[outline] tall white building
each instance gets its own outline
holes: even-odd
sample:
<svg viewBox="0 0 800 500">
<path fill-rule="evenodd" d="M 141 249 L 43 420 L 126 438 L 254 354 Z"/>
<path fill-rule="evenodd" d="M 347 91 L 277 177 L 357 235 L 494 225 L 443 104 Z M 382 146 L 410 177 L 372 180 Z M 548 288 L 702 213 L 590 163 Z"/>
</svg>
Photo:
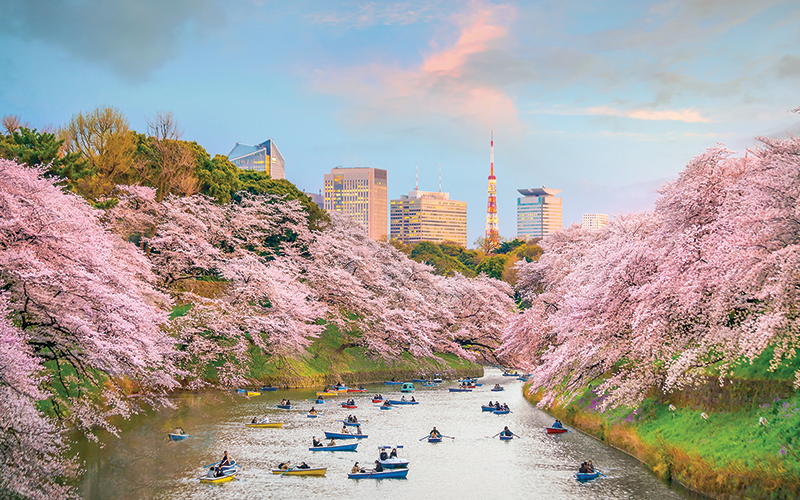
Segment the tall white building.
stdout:
<svg viewBox="0 0 800 500">
<path fill-rule="evenodd" d="M 562 199 L 555 196 L 563 190 L 543 187 L 539 188 L 521 189 L 517 191 L 524 196 L 517 199 L 517 238 L 524 240 L 539 238 L 562 229 L 563 217 Z"/>
<path fill-rule="evenodd" d="M 582 214 L 582 228 L 596 230 L 601 229 L 608 225 L 609 221 L 609 216 L 606 214 L 594 213 Z"/>
<path fill-rule="evenodd" d="M 386 170 L 367 167 L 351 167 L 347 168 L 337 167 L 332 169 L 330 174 L 324 174 L 324 209 L 330 211 L 338 211 L 346 213 L 356 221 L 362 224 L 368 230 L 370 239 L 379 240 L 388 235 L 388 205 L 387 174 Z"/>
</svg>

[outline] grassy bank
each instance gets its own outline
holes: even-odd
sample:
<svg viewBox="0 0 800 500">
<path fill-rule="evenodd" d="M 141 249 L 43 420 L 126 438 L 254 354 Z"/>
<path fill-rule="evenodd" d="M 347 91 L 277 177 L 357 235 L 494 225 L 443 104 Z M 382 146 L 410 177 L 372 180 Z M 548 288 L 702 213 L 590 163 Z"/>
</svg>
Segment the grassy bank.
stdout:
<svg viewBox="0 0 800 500">
<path fill-rule="evenodd" d="M 737 407 L 723 405 L 715 410 L 680 407 L 670 410 L 671 401 L 666 398 L 649 398 L 636 408 L 622 408 L 602 413 L 597 409 L 603 398 L 590 387 L 570 404 L 550 407 L 546 410 L 564 422 L 632 455 L 647 465 L 663 481 L 677 481 L 689 489 L 720 499 L 748 498 L 783 499 L 800 498 L 800 397 L 796 392 L 784 397 L 775 397 L 767 402 L 746 404 Z M 758 374 L 750 366 L 748 383 L 759 385 Z M 532 403 L 538 403 L 538 394 L 528 395 Z M 774 372 L 763 383 L 774 380 Z"/>
</svg>

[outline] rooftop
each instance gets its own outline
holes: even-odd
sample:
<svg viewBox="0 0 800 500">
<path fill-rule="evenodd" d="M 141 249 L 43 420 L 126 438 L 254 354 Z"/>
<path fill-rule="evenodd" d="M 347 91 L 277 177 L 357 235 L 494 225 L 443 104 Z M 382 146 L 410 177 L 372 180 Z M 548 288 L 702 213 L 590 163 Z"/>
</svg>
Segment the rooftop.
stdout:
<svg viewBox="0 0 800 500">
<path fill-rule="evenodd" d="M 557 189 L 547 188 L 545 185 L 540 188 L 517 189 L 519 193 L 525 196 L 554 196 L 562 191 L 561 189 Z"/>
</svg>

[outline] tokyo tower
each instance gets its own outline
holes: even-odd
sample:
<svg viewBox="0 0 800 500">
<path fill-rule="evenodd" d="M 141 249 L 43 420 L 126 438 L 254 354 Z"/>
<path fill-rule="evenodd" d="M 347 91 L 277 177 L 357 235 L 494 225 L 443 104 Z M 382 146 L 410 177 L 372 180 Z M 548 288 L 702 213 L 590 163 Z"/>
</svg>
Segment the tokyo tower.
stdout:
<svg viewBox="0 0 800 500">
<path fill-rule="evenodd" d="M 486 221 L 485 232 L 485 236 L 487 247 L 491 250 L 497 248 L 499 244 L 498 217 L 497 215 L 496 184 L 496 178 L 494 174 L 494 161 L 493 138 L 493 130 L 491 135 L 490 156 L 490 174 L 488 178 L 488 197 Z"/>
</svg>

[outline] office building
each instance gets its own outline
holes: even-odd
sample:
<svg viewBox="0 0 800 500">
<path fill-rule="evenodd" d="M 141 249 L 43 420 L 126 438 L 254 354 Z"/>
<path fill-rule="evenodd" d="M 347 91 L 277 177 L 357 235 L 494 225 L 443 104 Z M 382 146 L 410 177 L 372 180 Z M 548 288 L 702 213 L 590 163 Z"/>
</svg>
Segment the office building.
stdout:
<svg viewBox="0 0 800 500">
<path fill-rule="evenodd" d="M 324 174 L 324 209 L 330 211 L 337 211 L 346 213 L 366 228 L 371 239 L 379 240 L 387 236 L 387 218 L 388 207 L 387 170 L 365 167 L 333 168 L 330 174 Z"/>
<path fill-rule="evenodd" d="M 608 225 L 609 221 L 609 216 L 606 214 L 592 213 L 582 214 L 582 228 L 587 229 L 596 230 L 601 229 Z"/>
<path fill-rule="evenodd" d="M 523 189 L 517 191 L 524 196 L 517 199 L 517 238 L 524 240 L 539 238 L 562 229 L 563 214 L 562 205 L 562 199 L 555 196 L 563 190 L 553 189 L 542 186 L 541 188 Z"/>
<path fill-rule="evenodd" d="M 402 195 L 400 199 L 391 200 L 390 207 L 390 237 L 397 239 L 405 243 L 415 244 L 425 240 L 437 243 L 452 242 L 466 248 L 467 240 L 467 203 L 463 201 L 451 200 L 448 193 L 438 192 L 430 192 L 415 190 L 406 195 Z"/>
<path fill-rule="evenodd" d="M 251 146 L 238 143 L 228 155 L 229 161 L 239 168 L 245 170 L 253 170 L 265 172 L 273 179 L 285 179 L 285 164 L 284 159 L 271 138 L 266 141 L 255 146 Z"/>
</svg>

